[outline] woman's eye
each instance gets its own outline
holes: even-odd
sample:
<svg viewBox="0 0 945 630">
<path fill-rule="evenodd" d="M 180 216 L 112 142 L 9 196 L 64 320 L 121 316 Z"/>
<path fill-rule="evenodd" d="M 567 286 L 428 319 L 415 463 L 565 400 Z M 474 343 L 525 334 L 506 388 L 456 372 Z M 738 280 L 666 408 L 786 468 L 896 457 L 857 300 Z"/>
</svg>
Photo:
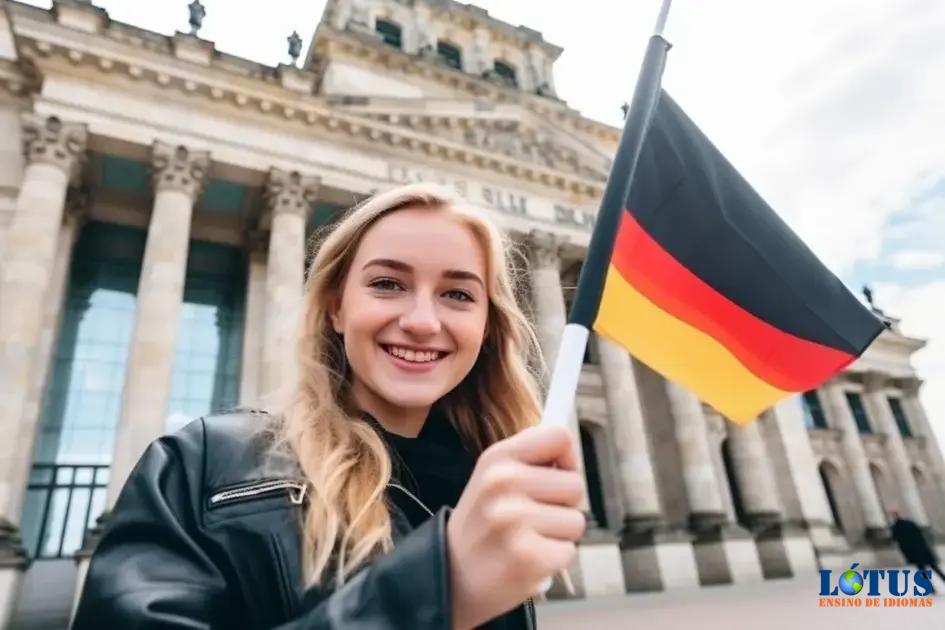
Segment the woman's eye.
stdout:
<svg viewBox="0 0 945 630">
<path fill-rule="evenodd" d="M 451 299 L 455 299 L 460 301 L 464 301 L 473 302 L 474 300 L 472 296 L 468 292 L 461 290 L 450 290 L 443 294 Z"/>
<path fill-rule="evenodd" d="M 398 282 L 389 278 L 380 278 L 373 281 L 368 285 L 371 287 L 383 291 L 392 291 L 401 288 Z"/>
</svg>

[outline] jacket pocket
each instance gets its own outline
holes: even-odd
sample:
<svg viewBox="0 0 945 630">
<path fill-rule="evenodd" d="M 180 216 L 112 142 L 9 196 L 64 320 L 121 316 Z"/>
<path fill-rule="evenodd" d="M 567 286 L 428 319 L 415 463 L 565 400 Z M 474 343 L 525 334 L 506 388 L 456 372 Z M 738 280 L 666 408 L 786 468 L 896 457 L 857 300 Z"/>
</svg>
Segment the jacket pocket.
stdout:
<svg viewBox="0 0 945 630">
<path fill-rule="evenodd" d="M 207 510 L 214 510 L 226 506 L 247 502 L 276 498 L 281 496 L 286 497 L 291 504 L 300 505 L 304 502 L 307 491 L 307 484 L 301 481 L 286 479 L 269 479 L 252 482 L 245 482 L 216 489 L 210 493 L 207 499 Z"/>
</svg>

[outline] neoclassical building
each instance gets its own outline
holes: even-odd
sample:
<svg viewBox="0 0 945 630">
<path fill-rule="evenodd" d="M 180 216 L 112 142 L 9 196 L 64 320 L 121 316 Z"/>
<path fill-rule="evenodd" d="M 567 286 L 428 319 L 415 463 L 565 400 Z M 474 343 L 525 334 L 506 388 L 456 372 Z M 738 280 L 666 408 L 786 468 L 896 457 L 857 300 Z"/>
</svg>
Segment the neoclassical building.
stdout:
<svg viewBox="0 0 945 630">
<path fill-rule="evenodd" d="M 414 180 L 445 183 L 494 220 L 528 252 L 528 291 L 521 298 L 552 361 L 620 130 L 583 117 L 557 94 L 551 69 L 561 50 L 527 27 L 506 24 L 475 7 L 450 0 L 329 0 L 307 54 L 296 63 L 270 67 L 219 52 L 199 35 L 200 15 L 194 15 L 191 32 L 166 36 L 117 22 L 89 1 L 55 0 L 50 11 L 10 1 L 0 4 L 0 507 L 0 626 L 64 627 L 102 516 L 147 443 L 196 416 L 253 402 L 278 385 L 306 266 L 306 238 L 345 208 L 376 191 Z M 740 428 L 611 344 L 590 340 L 572 424 L 583 449 L 590 524 L 571 572 L 581 597 L 795 576 L 813 580 L 817 567 L 901 563 L 888 538 L 890 511 L 900 511 L 945 541 L 945 464 L 917 395 L 921 382 L 909 359 L 925 342 L 900 334 L 897 320 L 886 317 L 889 327 L 858 362 L 823 388 L 786 400 Z M 299 57 L 300 42 L 292 37 L 290 56 Z"/>
</svg>

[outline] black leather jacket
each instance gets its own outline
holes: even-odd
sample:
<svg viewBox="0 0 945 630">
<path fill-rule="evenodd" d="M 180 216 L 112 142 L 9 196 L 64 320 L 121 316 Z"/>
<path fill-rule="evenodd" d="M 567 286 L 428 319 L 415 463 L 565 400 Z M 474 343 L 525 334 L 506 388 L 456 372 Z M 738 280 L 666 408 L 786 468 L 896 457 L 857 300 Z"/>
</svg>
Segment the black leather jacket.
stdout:
<svg viewBox="0 0 945 630">
<path fill-rule="evenodd" d="M 321 587 L 304 588 L 300 562 L 300 524 L 305 486 L 293 475 L 280 475 L 263 459 L 264 446 L 257 430 L 267 417 L 245 411 L 196 420 L 174 435 L 165 436 L 150 445 L 125 484 L 92 559 L 72 629 L 111 628 L 183 628 L 376 629 L 445 630 L 451 627 L 451 600 L 445 525 L 451 509 L 446 505 L 418 527 L 412 528 L 402 506 L 420 501 L 394 479 L 387 489 L 392 518 L 395 549 L 353 574 L 342 588 L 335 590 L 330 579 Z M 530 600 L 483 627 L 524 618 L 524 630 L 536 628 L 534 608 Z"/>
</svg>

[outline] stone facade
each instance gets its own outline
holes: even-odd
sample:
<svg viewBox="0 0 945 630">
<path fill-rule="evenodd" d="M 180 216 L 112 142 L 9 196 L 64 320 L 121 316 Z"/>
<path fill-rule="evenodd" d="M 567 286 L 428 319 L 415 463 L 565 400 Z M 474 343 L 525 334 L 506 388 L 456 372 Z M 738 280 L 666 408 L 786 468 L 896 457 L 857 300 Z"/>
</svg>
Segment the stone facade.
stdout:
<svg viewBox="0 0 945 630">
<path fill-rule="evenodd" d="M 240 404 L 252 404 L 276 390 L 285 377 L 284 349 L 299 302 L 308 236 L 336 212 L 379 190 L 414 181 L 436 181 L 452 187 L 528 251 L 530 289 L 522 297 L 550 364 L 558 349 L 570 292 L 585 251 L 620 130 L 582 117 L 556 95 L 551 67 L 561 50 L 530 29 L 501 23 L 479 8 L 451 1 L 329 0 L 304 66 L 268 67 L 224 54 L 193 33 L 165 36 L 112 21 L 104 10 L 77 0 L 55 0 L 50 11 L 7 1 L 0 9 L 0 425 L 8 439 L 0 443 L 0 627 L 12 617 L 37 619 L 52 607 L 67 617 L 70 601 L 49 602 L 30 576 L 41 568 L 47 584 L 59 561 L 70 591 L 80 587 L 91 536 L 81 552 L 39 554 L 46 537 L 29 550 L 25 497 L 51 487 L 35 480 L 42 464 L 69 464 L 39 454 L 37 434 L 58 419 L 48 402 L 64 342 L 65 305 L 82 263 L 76 244 L 90 224 L 133 228 L 144 235 L 127 346 L 110 431 L 113 454 L 94 464 L 111 475 L 101 486 L 105 502 L 88 511 L 83 530 L 108 508 L 143 447 L 166 430 L 182 344 L 197 343 L 187 337 L 190 271 L 198 242 L 241 250 L 238 369 L 232 376 Z M 591 523 L 571 573 L 582 597 L 810 574 L 819 566 L 899 562 L 888 541 L 889 513 L 898 510 L 945 541 L 945 461 L 917 396 L 920 381 L 909 359 L 925 342 L 905 337 L 893 321 L 864 357 L 819 391 L 783 401 L 745 428 L 734 425 L 615 346 L 592 337 L 570 426 L 582 442 Z"/>
</svg>

